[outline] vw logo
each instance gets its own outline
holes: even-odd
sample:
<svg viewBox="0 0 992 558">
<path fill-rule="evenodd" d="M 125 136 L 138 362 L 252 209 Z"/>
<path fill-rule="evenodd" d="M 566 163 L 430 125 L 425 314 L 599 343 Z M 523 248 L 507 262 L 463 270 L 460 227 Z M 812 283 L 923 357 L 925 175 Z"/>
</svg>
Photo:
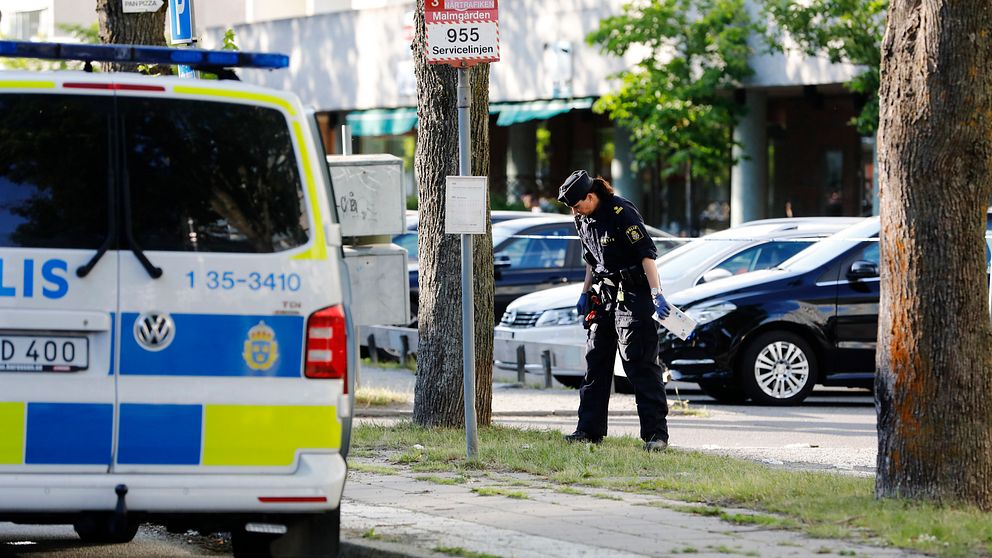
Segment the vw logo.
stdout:
<svg viewBox="0 0 992 558">
<path fill-rule="evenodd" d="M 169 314 L 154 312 L 140 314 L 134 324 L 134 336 L 139 345 L 150 351 L 160 351 L 169 346 L 175 337 L 175 325 Z"/>
</svg>

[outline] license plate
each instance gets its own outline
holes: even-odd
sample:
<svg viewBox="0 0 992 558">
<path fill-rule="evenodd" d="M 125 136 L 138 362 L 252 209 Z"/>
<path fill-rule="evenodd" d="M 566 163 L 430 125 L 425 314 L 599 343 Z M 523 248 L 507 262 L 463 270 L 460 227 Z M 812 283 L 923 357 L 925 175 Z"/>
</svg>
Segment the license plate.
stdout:
<svg viewBox="0 0 992 558">
<path fill-rule="evenodd" d="M 494 338 L 499 339 L 512 339 L 514 336 L 514 332 L 510 331 L 502 330 L 494 330 Z"/>
<path fill-rule="evenodd" d="M 88 368 L 88 339 L 84 337 L 28 336 L 0 335 L 0 371 L 68 372 L 80 371 Z"/>
</svg>

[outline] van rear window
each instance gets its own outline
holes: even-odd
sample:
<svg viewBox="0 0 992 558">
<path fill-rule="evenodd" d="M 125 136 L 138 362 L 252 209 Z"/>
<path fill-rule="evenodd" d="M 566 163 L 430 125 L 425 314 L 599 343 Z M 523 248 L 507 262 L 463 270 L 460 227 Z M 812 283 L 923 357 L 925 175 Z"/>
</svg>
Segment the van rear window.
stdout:
<svg viewBox="0 0 992 558">
<path fill-rule="evenodd" d="M 109 144 L 113 98 L 106 96 L 0 94 L 0 247 L 96 249 L 108 235 L 109 170 L 111 166 Z"/>
<path fill-rule="evenodd" d="M 202 101 L 118 97 L 118 108 L 123 136 L 124 164 L 131 205 L 132 225 L 136 241 L 145 250 L 230 252 L 277 252 L 305 244 L 308 238 L 308 224 L 297 160 L 286 118 L 277 110 L 247 105 Z"/>
</svg>

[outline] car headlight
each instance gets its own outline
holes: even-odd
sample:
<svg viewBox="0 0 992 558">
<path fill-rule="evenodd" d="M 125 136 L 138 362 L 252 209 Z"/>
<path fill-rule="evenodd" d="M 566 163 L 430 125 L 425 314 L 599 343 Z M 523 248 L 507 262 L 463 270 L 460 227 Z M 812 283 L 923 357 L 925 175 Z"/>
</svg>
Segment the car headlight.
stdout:
<svg viewBox="0 0 992 558">
<path fill-rule="evenodd" d="M 580 318 L 575 307 L 561 308 L 544 311 L 535 323 L 535 327 L 572 325 L 580 322 Z"/>
<path fill-rule="evenodd" d="M 690 308 L 684 312 L 696 321 L 698 325 L 713 321 L 722 317 L 735 310 L 736 306 L 729 302 L 721 301 Z"/>
</svg>

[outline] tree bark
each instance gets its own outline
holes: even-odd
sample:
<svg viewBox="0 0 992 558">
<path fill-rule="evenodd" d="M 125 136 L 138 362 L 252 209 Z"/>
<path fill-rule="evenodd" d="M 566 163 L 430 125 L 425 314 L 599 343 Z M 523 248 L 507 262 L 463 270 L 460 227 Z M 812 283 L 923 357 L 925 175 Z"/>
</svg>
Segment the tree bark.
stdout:
<svg viewBox="0 0 992 558">
<path fill-rule="evenodd" d="M 464 427 L 463 362 L 461 291 L 461 252 L 459 235 L 444 235 L 445 177 L 458 174 L 458 138 L 456 97 L 457 69 L 446 65 L 427 65 L 424 48 L 426 32 L 423 0 L 418 0 L 415 19 L 416 33 L 413 44 L 418 96 L 418 139 L 415 160 L 419 197 L 418 249 L 420 294 L 418 319 L 419 337 L 413 421 L 424 426 Z M 473 236 L 475 291 L 476 401 L 477 419 L 480 424 L 489 424 L 491 420 L 492 353 L 493 335 L 493 260 L 491 234 Z M 471 112 L 473 175 L 488 175 L 488 65 L 472 69 Z"/>
<path fill-rule="evenodd" d="M 881 203 L 881 286 L 876 385 L 879 442 L 876 496 L 971 504 L 992 510 L 992 330 L 990 324 L 984 256 L 985 213 L 992 191 L 992 6 L 988 0 L 892 0 L 882 49 L 879 144 Z"/>
<path fill-rule="evenodd" d="M 167 3 L 154 12 L 150 13 L 124 13 L 122 0 L 97 0 L 96 9 L 99 20 L 99 33 L 101 42 L 107 44 L 132 44 L 166 46 L 165 35 L 165 19 L 167 11 Z M 103 63 L 111 71 L 125 71 L 134 72 L 138 70 L 138 64 Z"/>
</svg>

